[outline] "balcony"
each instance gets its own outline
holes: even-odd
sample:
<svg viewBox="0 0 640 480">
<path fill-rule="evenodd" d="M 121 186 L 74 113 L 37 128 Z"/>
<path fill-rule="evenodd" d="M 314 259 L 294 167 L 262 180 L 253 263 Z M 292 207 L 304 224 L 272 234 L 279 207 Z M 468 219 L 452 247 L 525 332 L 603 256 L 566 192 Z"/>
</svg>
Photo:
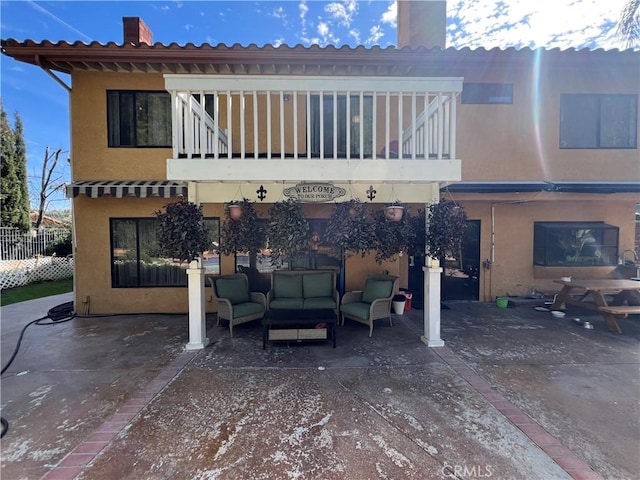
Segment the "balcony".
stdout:
<svg viewBox="0 0 640 480">
<path fill-rule="evenodd" d="M 167 162 L 168 180 L 240 182 L 298 182 L 308 180 L 346 183 L 384 182 L 427 183 L 460 180 L 461 165 L 455 155 L 456 137 L 456 98 L 462 89 L 462 78 L 255 76 L 165 75 L 165 85 L 173 99 L 173 155 Z"/>
</svg>

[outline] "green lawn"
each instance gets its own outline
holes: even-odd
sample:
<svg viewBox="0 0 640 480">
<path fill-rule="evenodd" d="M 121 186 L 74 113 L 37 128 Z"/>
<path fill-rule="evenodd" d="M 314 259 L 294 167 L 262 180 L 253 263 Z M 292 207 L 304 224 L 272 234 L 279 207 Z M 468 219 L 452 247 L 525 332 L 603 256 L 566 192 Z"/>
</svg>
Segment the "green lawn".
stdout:
<svg viewBox="0 0 640 480">
<path fill-rule="evenodd" d="M 64 280 L 42 282 L 14 288 L 2 290 L 0 297 L 0 304 L 3 306 L 28 300 L 65 293 L 73 291 L 73 278 L 63 279 Z"/>
</svg>

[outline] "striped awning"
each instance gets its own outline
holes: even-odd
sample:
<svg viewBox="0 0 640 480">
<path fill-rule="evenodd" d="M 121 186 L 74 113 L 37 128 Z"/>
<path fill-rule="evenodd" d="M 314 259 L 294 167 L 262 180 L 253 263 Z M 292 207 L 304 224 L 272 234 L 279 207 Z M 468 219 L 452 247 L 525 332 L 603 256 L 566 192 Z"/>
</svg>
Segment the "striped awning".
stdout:
<svg viewBox="0 0 640 480">
<path fill-rule="evenodd" d="M 109 195 L 115 198 L 121 198 L 130 196 L 142 198 L 153 197 L 169 198 L 180 196 L 187 197 L 187 186 L 181 182 L 165 181 L 79 181 L 67 186 L 65 195 L 69 198 L 83 194 L 91 198 L 98 198 L 104 195 Z"/>
</svg>

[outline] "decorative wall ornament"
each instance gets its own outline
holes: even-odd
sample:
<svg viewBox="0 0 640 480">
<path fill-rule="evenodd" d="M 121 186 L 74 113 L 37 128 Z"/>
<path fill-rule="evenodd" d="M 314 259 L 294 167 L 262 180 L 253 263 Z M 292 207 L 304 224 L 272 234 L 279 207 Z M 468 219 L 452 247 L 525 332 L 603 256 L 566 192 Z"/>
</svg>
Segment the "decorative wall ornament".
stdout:
<svg viewBox="0 0 640 480">
<path fill-rule="evenodd" d="M 297 200 L 304 203 L 319 203 L 328 202 L 346 195 L 346 189 L 339 187 L 337 187 L 330 183 L 301 183 L 291 187 L 284 189 L 283 194 L 287 197 Z"/>
<path fill-rule="evenodd" d="M 268 192 L 264 187 L 263 185 L 260 185 L 260 188 L 257 190 L 256 191 L 258 197 L 260 201 L 263 201 L 265 199 Z"/>
</svg>

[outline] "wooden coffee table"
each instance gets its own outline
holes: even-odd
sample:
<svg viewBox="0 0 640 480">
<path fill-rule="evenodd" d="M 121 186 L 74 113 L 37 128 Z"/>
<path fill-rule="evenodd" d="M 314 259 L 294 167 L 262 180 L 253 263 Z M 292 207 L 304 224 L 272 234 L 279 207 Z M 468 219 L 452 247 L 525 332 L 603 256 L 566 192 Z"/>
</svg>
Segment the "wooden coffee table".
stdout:
<svg viewBox="0 0 640 480">
<path fill-rule="evenodd" d="M 269 309 L 262 320 L 263 332 L 263 349 L 266 349 L 266 341 L 292 341 L 299 342 L 311 340 L 328 340 L 332 342 L 334 349 L 336 345 L 336 328 L 337 317 L 334 309 Z M 325 324 L 322 328 L 315 328 L 320 324 Z"/>
</svg>

